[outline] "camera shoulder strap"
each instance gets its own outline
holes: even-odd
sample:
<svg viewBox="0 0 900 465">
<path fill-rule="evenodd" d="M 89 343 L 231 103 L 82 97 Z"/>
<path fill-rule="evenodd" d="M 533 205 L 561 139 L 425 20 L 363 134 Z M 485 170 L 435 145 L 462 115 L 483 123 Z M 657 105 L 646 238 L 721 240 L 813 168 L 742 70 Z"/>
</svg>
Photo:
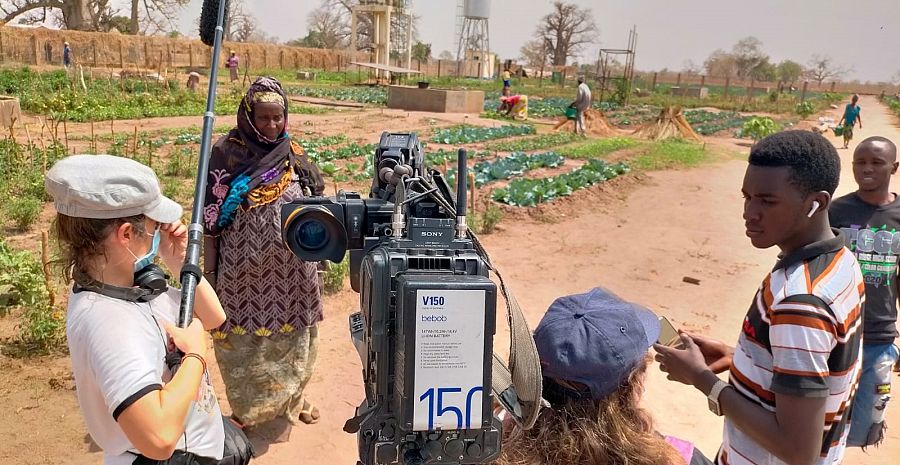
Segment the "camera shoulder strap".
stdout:
<svg viewBox="0 0 900 465">
<path fill-rule="evenodd" d="M 499 401 L 521 428 L 528 429 L 533 426 L 543 405 L 542 393 L 543 383 L 540 361 L 531 331 L 520 307 L 512 292 L 508 289 L 500 272 L 491 262 L 489 256 L 475 234 L 470 232 L 474 244 L 492 271 L 497 275 L 507 308 L 507 320 L 510 327 L 510 352 L 508 364 L 497 354 L 493 353 L 492 372 L 492 390 Z"/>
</svg>

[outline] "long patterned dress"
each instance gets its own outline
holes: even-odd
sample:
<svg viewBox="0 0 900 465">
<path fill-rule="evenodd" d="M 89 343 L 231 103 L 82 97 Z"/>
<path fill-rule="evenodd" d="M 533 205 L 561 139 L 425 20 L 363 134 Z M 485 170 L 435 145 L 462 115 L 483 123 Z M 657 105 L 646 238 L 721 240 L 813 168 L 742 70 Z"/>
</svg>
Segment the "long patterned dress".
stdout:
<svg viewBox="0 0 900 465">
<path fill-rule="evenodd" d="M 226 386 L 226 393 L 235 417 L 245 425 L 252 425 L 271 420 L 282 415 L 295 423 L 303 406 L 303 391 L 311 376 L 316 357 L 317 325 L 323 318 L 316 264 L 299 260 L 283 244 L 281 236 L 280 210 L 282 205 L 303 195 L 300 185 L 292 179 L 279 198 L 246 211 L 239 209 L 233 223 L 220 234 L 218 252 L 219 261 L 216 289 L 227 315 L 226 323 L 214 334 L 216 355 Z"/>
</svg>

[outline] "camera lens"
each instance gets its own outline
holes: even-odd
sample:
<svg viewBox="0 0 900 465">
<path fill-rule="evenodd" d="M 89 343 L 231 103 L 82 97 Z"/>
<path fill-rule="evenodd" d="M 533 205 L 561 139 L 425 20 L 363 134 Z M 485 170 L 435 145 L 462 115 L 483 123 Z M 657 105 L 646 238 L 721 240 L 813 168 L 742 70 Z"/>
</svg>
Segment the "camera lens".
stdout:
<svg viewBox="0 0 900 465">
<path fill-rule="evenodd" d="M 328 243 L 328 233 L 325 225 L 320 221 L 316 219 L 312 219 L 302 222 L 297 229 L 297 236 L 298 242 L 302 248 L 311 251 L 317 251 L 323 248 Z"/>
</svg>

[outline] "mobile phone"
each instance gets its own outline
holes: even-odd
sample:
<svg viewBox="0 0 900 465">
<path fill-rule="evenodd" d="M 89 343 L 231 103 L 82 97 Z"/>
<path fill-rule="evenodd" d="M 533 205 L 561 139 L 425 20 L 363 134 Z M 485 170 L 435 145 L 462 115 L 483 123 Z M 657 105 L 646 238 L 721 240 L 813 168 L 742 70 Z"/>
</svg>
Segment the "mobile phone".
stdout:
<svg viewBox="0 0 900 465">
<path fill-rule="evenodd" d="M 681 348 L 682 344 L 681 343 L 680 335 L 677 330 L 668 319 L 663 316 L 659 316 L 658 318 L 660 325 L 660 334 L 657 342 L 661 345 L 672 347 Z"/>
</svg>

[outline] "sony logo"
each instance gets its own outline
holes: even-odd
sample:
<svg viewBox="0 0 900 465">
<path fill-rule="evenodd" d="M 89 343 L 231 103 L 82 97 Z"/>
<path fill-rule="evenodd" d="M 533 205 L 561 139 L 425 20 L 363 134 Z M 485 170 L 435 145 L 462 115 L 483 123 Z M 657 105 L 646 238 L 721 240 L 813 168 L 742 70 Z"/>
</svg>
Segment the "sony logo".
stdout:
<svg viewBox="0 0 900 465">
<path fill-rule="evenodd" d="M 444 232 L 432 231 L 422 231 L 421 233 L 422 237 L 442 237 L 444 234 Z"/>
</svg>

